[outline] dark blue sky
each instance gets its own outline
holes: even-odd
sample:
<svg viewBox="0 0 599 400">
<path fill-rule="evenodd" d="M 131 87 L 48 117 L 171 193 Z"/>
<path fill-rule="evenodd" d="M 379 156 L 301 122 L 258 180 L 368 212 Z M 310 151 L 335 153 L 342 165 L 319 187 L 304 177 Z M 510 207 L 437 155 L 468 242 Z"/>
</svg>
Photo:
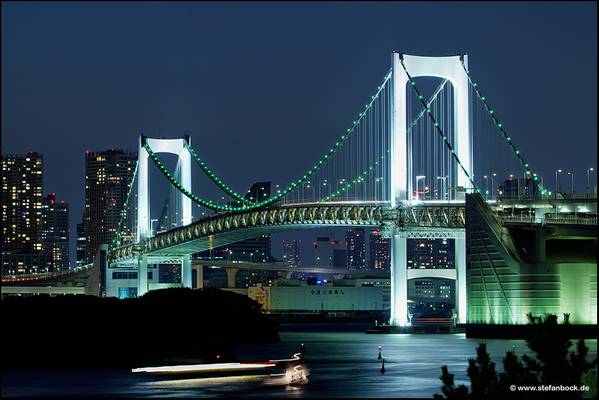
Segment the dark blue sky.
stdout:
<svg viewBox="0 0 599 400">
<path fill-rule="evenodd" d="M 551 177 L 556 167 L 575 171 L 577 191 L 584 191 L 586 167 L 596 167 L 597 108 L 597 11 L 595 2 L 463 3 L 193 3 L 24 3 L 2 2 L 2 153 L 42 152 L 45 160 L 45 190 L 71 203 L 72 232 L 83 211 L 84 149 L 136 148 L 139 131 L 154 136 L 176 137 L 189 129 L 196 149 L 234 187 L 242 192 L 252 180 L 263 179 L 284 183 L 303 172 L 346 127 L 389 68 L 392 50 L 421 55 L 469 54 L 471 71 L 528 159 L 543 175 Z"/>
</svg>

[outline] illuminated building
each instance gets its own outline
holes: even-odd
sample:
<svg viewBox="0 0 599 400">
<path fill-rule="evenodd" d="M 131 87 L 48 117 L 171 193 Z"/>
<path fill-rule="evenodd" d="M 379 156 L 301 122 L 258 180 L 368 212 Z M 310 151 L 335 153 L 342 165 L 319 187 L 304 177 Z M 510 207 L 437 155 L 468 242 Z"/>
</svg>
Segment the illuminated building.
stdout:
<svg viewBox="0 0 599 400">
<path fill-rule="evenodd" d="M 365 248 L 365 230 L 362 228 L 353 228 L 346 231 L 347 259 L 347 269 L 364 269 L 366 265 Z"/>
<path fill-rule="evenodd" d="M 502 184 L 498 186 L 497 198 L 502 199 L 533 198 L 540 196 L 538 183 L 530 177 L 525 178 L 516 178 L 511 175 Z"/>
<path fill-rule="evenodd" d="M 411 239 L 407 241 L 407 261 L 408 269 L 437 269 L 454 268 L 454 239 Z"/>
<path fill-rule="evenodd" d="M 309 285 L 306 281 L 288 280 L 283 283 L 270 286 L 258 285 L 248 288 L 248 296 L 261 304 L 263 310 L 267 312 L 276 313 L 339 311 L 349 312 L 362 311 L 379 311 L 390 310 L 390 283 L 388 278 L 375 278 L 373 279 L 352 279 L 329 282 L 325 284 Z"/>
<path fill-rule="evenodd" d="M 58 202 L 54 193 L 47 195 L 43 200 L 42 217 L 42 234 L 43 248 L 50 271 L 69 270 L 69 205 L 63 201 Z"/>
<path fill-rule="evenodd" d="M 85 232 L 86 240 L 85 263 L 92 263 L 100 244 L 110 244 L 114 238 L 123 207 L 127 197 L 137 162 L 137 153 L 123 150 L 113 149 L 99 152 L 86 152 L 85 157 Z"/>
<path fill-rule="evenodd" d="M 313 243 L 314 251 L 314 266 L 321 266 L 326 267 L 339 266 L 335 264 L 335 252 L 338 251 L 337 256 L 337 261 L 344 256 L 338 252 L 346 250 L 340 246 L 340 242 L 332 239 L 328 237 L 317 237 Z"/>
<path fill-rule="evenodd" d="M 85 250 L 86 246 L 85 227 L 85 222 L 83 221 L 76 225 L 76 266 L 81 266 L 85 264 Z"/>
<path fill-rule="evenodd" d="M 283 258 L 283 262 L 287 263 L 290 266 L 296 266 L 301 265 L 301 258 L 300 254 L 301 242 L 300 240 L 283 240 L 282 242 Z"/>
<path fill-rule="evenodd" d="M 2 155 L 2 190 L 1 194 L 2 214 L 2 274 L 9 274 L 46 272 L 47 268 L 43 252 L 42 229 L 43 164 L 43 157 L 34 151 L 26 154 Z"/>
<path fill-rule="evenodd" d="M 382 237 L 380 230 L 378 228 L 372 230 L 370 234 L 370 264 L 369 262 L 370 269 L 385 270 L 390 270 L 390 239 Z"/>
</svg>

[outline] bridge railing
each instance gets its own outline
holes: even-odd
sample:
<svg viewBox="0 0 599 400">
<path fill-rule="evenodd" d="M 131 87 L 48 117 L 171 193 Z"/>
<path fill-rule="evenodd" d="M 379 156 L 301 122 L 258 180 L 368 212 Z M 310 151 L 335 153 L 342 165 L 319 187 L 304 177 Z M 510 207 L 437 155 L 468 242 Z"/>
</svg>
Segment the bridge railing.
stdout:
<svg viewBox="0 0 599 400">
<path fill-rule="evenodd" d="M 582 225 L 597 225 L 598 220 L 596 216 L 580 216 L 557 214 L 545 214 L 543 218 L 537 217 L 533 215 L 498 215 L 497 218 L 500 223 L 520 223 L 537 224 L 541 225 L 546 224 L 559 224 Z"/>
<path fill-rule="evenodd" d="M 51 279 L 69 275 L 87 270 L 93 266 L 93 264 L 88 264 L 86 265 L 67 270 L 47 273 L 29 274 L 24 274 L 8 275 L 2 276 L 1 282 L 33 281 Z"/>
</svg>

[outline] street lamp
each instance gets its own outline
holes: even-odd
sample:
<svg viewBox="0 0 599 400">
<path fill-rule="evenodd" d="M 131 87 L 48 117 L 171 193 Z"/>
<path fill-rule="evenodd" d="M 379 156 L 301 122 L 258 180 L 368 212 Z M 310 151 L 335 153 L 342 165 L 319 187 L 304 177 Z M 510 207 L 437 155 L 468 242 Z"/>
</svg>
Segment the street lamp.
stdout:
<svg viewBox="0 0 599 400">
<path fill-rule="evenodd" d="M 491 199 L 494 199 L 495 190 L 494 187 L 494 176 L 495 178 L 497 174 L 496 173 L 492 173 L 491 176 Z"/>
<path fill-rule="evenodd" d="M 483 177 L 485 180 L 485 196 L 488 201 L 489 188 L 488 187 L 488 180 L 489 176 L 488 175 L 484 175 Z"/>
<path fill-rule="evenodd" d="M 154 222 L 158 222 L 158 219 L 151 219 L 151 225 L 150 229 L 151 233 L 150 231 L 151 236 L 154 236 L 154 232 L 153 225 Z"/>
<path fill-rule="evenodd" d="M 590 173 L 594 171 L 594 168 L 590 167 L 592 168 L 588 168 L 586 172 L 587 172 L 587 198 L 589 198 L 590 180 Z"/>
<path fill-rule="evenodd" d="M 561 168 L 555 171 L 555 198 L 557 198 L 557 194 L 559 190 L 558 183 L 558 177 L 562 172 Z"/>
<path fill-rule="evenodd" d="M 574 174 L 575 173 L 571 172 L 566 173 L 571 176 L 571 190 L 572 198 L 574 195 Z"/>
<path fill-rule="evenodd" d="M 419 201 L 418 182 L 419 180 L 423 180 L 427 177 L 423 175 L 419 175 L 417 176 L 416 177 L 416 201 Z"/>
</svg>

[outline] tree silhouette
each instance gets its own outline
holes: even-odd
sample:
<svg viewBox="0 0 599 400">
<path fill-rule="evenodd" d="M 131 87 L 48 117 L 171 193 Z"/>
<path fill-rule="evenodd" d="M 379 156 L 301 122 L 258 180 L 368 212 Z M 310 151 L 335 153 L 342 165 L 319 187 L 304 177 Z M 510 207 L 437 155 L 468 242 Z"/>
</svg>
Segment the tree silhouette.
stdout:
<svg viewBox="0 0 599 400">
<path fill-rule="evenodd" d="M 455 386 L 454 374 L 449 373 L 447 366 L 441 366 L 442 374 L 440 378 L 443 384 L 441 388 L 442 394 L 434 394 L 435 399 L 463 400 L 468 399 L 517 399 L 521 398 L 534 399 L 578 399 L 583 397 L 584 392 L 568 391 L 550 391 L 526 392 L 512 389 L 518 386 L 558 385 L 569 386 L 575 385 L 580 386 L 584 383 L 591 386 L 592 393 L 596 393 L 596 368 L 597 360 L 587 361 L 588 349 L 582 340 L 578 340 L 574 351 L 570 351 L 572 333 L 568 314 L 564 314 L 564 324 L 560 325 L 556 315 L 535 316 L 528 314 L 529 324 L 527 328 L 526 342 L 533 355 L 524 355 L 519 359 L 513 351 L 508 351 L 503 359 L 503 372 L 497 373 L 488 353 L 485 343 L 480 343 L 476 350 L 477 354 L 476 359 L 469 359 L 467 373 L 471 383 L 470 388 L 464 385 Z"/>
</svg>

